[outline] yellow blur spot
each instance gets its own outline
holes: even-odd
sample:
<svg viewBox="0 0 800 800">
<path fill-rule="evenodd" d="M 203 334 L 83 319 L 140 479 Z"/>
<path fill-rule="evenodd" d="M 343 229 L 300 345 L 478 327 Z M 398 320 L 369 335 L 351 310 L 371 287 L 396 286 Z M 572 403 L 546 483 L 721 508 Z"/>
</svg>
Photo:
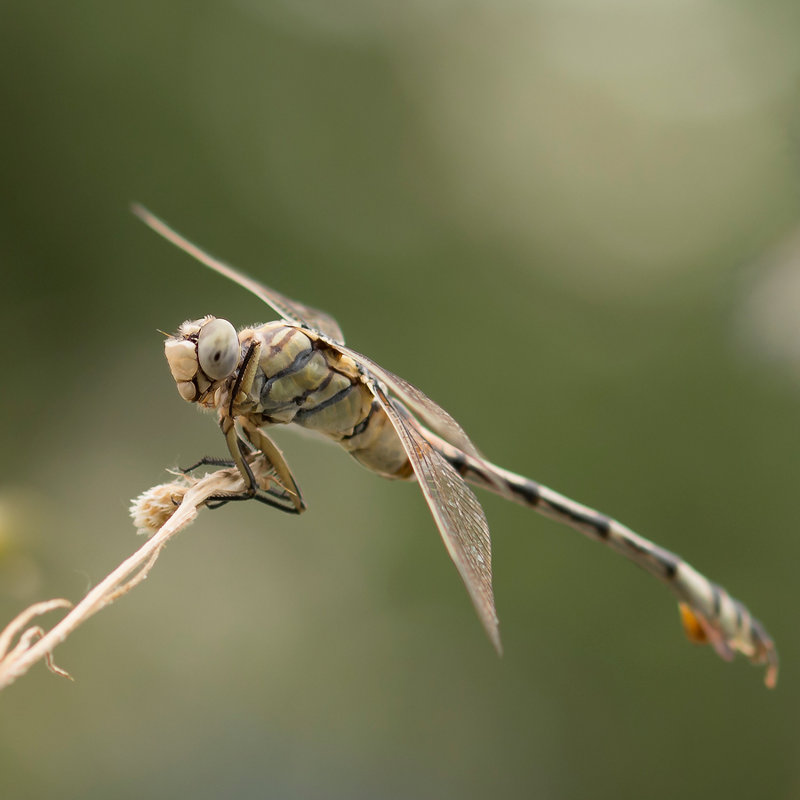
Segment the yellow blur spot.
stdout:
<svg viewBox="0 0 800 800">
<path fill-rule="evenodd" d="M 685 634 L 690 641 L 697 644 L 704 644 L 708 642 L 708 638 L 704 629 L 698 618 L 686 603 L 679 603 L 679 607 L 681 619 Z"/>
</svg>

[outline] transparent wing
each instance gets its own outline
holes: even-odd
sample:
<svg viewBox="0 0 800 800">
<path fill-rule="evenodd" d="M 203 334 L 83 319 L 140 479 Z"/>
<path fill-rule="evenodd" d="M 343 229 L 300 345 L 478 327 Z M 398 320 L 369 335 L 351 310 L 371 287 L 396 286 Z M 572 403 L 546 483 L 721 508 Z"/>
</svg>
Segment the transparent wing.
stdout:
<svg viewBox="0 0 800 800">
<path fill-rule="evenodd" d="M 449 553 L 464 582 L 481 621 L 498 653 L 502 652 L 497 617 L 494 604 L 491 567 L 491 543 L 487 520 L 480 504 L 472 491 L 454 469 L 421 435 L 401 414 L 379 386 L 373 382 L 369 382 L 370 389 L 386 412 L 402 443 L 422 491 Z"/>
<path fill-rule="evenodd" d="M 474 444 L 460 425 L 451 415 L 416 387 L 390 371 L 382 367 L 371 359 L 350 348 L 341 346 L 336 349 L 349 356 L 365 367 L 371 375 L 384 383 L 395 394 L 427 425 L 448 442 L 476 458 L 482 458 Z"/>
<path fill-rule="evenodd" d="M 338 343 L 344 343 L 344 336 L 336 320 L 326 313 L 293 300 L 255 280 L 250 278 L 227 264 L 215 258 L 186 239 L 142 206 L 134 203 L 131 208 L 134 214 L 158 234 L 211 269 L 230 279 L 255 295 L 270 306 L 285 320 L 301 324 L 320 332 Z"/>
</svg>

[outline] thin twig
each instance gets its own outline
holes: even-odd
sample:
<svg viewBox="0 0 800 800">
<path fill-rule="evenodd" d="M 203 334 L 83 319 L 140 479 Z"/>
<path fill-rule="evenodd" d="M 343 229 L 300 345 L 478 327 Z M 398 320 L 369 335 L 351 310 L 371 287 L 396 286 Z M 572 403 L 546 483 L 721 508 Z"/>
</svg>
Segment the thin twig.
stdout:
<svg viewBox="0 0 800 800">
<path fill-rule="evenodd" d="M 155 487 L 142 495 L 132 508 L 138 523 L 156 531 L 151 538 L 90 591 L 67 615 L 48 632 L 37 626 L 27 627 L 33 618 L 57 608 L 71 608 L 71 603 L 63 598 L 34 604 L 17 616 L 0 634 L 0 689 L 4 688 L 23 675 L 39 660 L 45 659 L 53 672 L 69 677 L 67 673 L 52 662 L 52 653 L 75 629 L 100 610 L 112 603 L 144 580 L 168 541 L 196 518 L 198 510 L 209 498 L 242 491 L 244 487 L 238 472 L 233 469 L 221 469 L 198 480 L 188 479 Z M 259 479 L 266 482 L 272 478 L 257 459 L 251 466 Z M 18 636 L 17 644 L 12 647 L 12 642 Z"/>
<path fill-rule="evenodd" d="M 65 599 L 56 599 L 48 601 L 40 602 L 31 606 L 16 617 L 6 628 L 0 635 L 0 664 L 4 658 L 13 640 L 28 624 L 35 616 L 39 616 L 57 608 L 72 608 L 73 604 L 69 601 Z"/>
</svg>

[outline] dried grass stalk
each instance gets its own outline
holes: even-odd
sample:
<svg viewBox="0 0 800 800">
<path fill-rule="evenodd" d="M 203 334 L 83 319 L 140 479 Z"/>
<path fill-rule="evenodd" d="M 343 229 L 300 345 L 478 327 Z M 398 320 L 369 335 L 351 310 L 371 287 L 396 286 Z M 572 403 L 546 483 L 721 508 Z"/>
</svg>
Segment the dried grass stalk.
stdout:
<svg viewBox="0 0 800 800">
<path fill-rule="evenodd" d="M 145 579 L 167 542 L 196 518 L 198 511 L 212 497 L 244 491 L 243 481 L 236 469 L 221 469 L 197 479 L 180 475 L 175 481 L 154 487 L 132 502 L 131 513 L 140 532 L 153 534 L 142 546 L 101 581 L 75 607 L 66 599 L 57 599 L 34 604 L 17 616 L 0 634 L 0 689 L 7 687 L 43 658 L 52 672 L 70 678 L 68 673 L 55 665 L 52 659 L 53 650 L 86 620 L 131 590 Z M 31 625 L 32 620 L 46 613 L 59 608 L 70 608 L 69 613 L 48 632 L 38 625 Z M 273 478 L 259 459 L 250 464 L 259 483 L 266 483 Z"/>
</svg>

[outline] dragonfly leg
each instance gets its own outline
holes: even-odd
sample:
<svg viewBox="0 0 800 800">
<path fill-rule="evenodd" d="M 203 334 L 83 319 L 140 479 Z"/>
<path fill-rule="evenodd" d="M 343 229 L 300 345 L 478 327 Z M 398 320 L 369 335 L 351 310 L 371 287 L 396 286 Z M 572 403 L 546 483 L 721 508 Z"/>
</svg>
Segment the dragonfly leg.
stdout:
<svg viewBox="0 0 800 800">
<path fill-rule="evenodd" d="M 224 506 L 228 501 L 253 499 L 289 513 L 297 513 L 296 508 L 293 502 L 289 506 L 278 501 L 287 499 L 287 491 L 281 486 L 281 490 L 269 489 L 260 489 L 254 494 L 247 492 L 237 495 L 226 494 L 226 495 L 211 496 L 205 505 L 210 509 L 214 510 Z M 180 473 L 189 474 L 203 466 L 211 466 L 227 468 L 233 468 L 235 464 L 234 460 L 217 457 L 204 456 L 196 463 L 184 468 L 180 468 Z M 256 453 L 255 448 L 250 447 L 251 453 Z"/>
<path fill-rule="evenodd" d="M 225 467 L 230 468 L 236 466 L 233 460 L 216 457 L 203 456 L 200 460 L 188 467 L 178 467 L 179 471 L 183 474 L 189 474 L 203 466 L 208 466 Z"/>
<path fill-rule="evenodd" d="M 229 502 L 248 500 L 252 499 L 287 513 L 294 514 L 298 513 L 293 503 L 290 505 L 283 503 L 269 496 L 270 492 L 263 492 L 251 494 L 247 492 L 237 494 L 213 495 L 207 499 L 205 505 L 211 510 L 215 510 L 225 505 Z"/>
<path fill-rule="evenodd" d="M 189 474 L 203 466 L 214 466 L 218 467 L 231 468 L 238 465 L 234 460 L 221 457 L 209 456 L 203 456 L 200 460 L 190 466 L 183 468 L 179 468 L 179 471 L 184 474 Z M 250 442 L 243 440 L 239 437 L 240 446 L 244 446 L 247 450 L 245 457 L 251 456 L 257 453 L 256 449 Z"/>
<path fill-rule="evenodd" d="M 246 436 L 255 448 L 260 451 L 275 471 L 280 483 L 292 500 L 298 513 L 302 513 L 306 508 L 299 489 L 290 469 L 281 451 L 277 446 L 262 430 L 243 420 L 242 426 Z"/>
<path fill-rule="evenodd" d="M 245 485 L 244 491 L 237 493 L 227 493 L 209 498 L 213 504 L 211 508 L 218 508 L 227 502 L 253 499 L 289 513 L 300 513 L 306 508 L 299 496 L 299 492 L 286 463 L 277 447 L 264 435 L 251 426 L 243 423 L 247 439 L 242 438 L 237 430 L 233 419 L 227 415 L 220 422 L 233 462 L 241 475 Z M 268 472 L 276 474 L 268 479 L 278 486 L 279 490 L 261 487 L 254 474 L 251 464 L 257 458 L 263 458 L 269 468 Z"/>
</svg>

